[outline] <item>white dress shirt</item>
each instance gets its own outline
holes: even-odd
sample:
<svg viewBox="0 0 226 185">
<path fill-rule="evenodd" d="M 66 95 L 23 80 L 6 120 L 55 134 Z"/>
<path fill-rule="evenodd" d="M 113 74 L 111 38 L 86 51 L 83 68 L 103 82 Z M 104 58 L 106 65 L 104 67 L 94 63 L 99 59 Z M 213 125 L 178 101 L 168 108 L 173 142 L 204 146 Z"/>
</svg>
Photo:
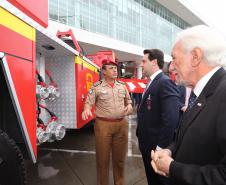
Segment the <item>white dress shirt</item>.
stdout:
<svg viewBox="0 0 226 185">
<path fill-rule="evenodd" d="M 220 69 L 219 65 L 218 67 L 216 67 L 214 68 L 205 75 L 198 81 L 193 90 L 194 94 L 198 97 L 201 93 L 204 88 L 210 79 L 218 69 Z"/>
<path fill-rule="evenodd" d="M 161 69 L 157 71 L 150 76 L 149 81 L 142 95 L 143 98 L 143 96 L 148 88 L 149 88 L 150 85 L 157 75 L 161 73 L 163 71 Z"/>
</svg>

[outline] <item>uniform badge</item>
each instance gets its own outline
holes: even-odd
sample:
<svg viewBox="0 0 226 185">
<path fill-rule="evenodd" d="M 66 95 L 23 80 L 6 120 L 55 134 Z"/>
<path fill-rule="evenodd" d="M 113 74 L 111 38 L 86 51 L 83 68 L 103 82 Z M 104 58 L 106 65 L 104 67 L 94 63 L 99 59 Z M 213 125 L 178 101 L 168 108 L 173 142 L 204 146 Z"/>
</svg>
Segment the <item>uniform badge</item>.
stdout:
<svg viewBox="0 0 226 185">
<path fill-rule="evenodd" d="M 149 93 L 147 100 L 147 109 L 150 110 L 151 110 L 151 95 Z"/>
<path fill-rule="evenodd" d="M 197 103 L 197 106 L 201 107 L 203 105 L 201 103 Z"/>
<path fill-rule="evenodd" d="M 89 88 L 89 94 L 92 94 L 94 90 L 93 89 L 92 87 L 90 90 Z"/>
<path fill-rule="evenodd" d="M 102 80 L 99 81 L 93 84 L 94 88 L 95 87 L 99 86 L 102 82 Z"/>
</svg>

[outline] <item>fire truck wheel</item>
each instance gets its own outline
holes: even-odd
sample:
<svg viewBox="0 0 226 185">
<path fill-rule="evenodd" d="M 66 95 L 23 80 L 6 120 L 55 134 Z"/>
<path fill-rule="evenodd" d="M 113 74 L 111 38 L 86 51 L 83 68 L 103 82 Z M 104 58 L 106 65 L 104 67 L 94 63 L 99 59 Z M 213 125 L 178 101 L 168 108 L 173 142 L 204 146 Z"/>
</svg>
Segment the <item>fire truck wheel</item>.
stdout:
<svg viewBox="0 0 226 185">
<path fill-rule="evenodd" d="M 22 154 L 20 150 L 12 139 L 9 138 L 7 134 L 0 130 L 0 185 L 25 185 L 25 173 L 25 167 Z"/>
</svg>

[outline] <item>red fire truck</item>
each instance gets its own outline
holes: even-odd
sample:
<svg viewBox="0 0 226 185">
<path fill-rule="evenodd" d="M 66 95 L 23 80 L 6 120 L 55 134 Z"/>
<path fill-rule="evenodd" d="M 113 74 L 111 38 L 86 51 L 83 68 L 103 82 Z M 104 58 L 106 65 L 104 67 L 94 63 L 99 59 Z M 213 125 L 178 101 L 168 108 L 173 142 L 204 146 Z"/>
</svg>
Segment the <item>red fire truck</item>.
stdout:
<svg viewBox="0 0 226 185">
<path fill-rule="evenodd" d="M 46 142 L 51 142 L 62 139 L 65 134 L 65 129 L 73 129 L 80 128 L 93 118 L 85 122 L 81 118 L 81 114 L 86 95 L 88 90 L 93 83 L 99 79 L 99 67 L 88 59 L 80 55 L 77 43 L 73 44 L 78 48 L 74 49 L 64 42 L 62 40 L 64 33 L 58 33 L 57 36 L 50 34 L 46 28 L 48 24 L 48 0 L 39 1 L 31 0 L 10 0 L 6 1 L 0 1 L 0 185 L 13 184 L 20 185 L 25 183 L 25 171 L 22 156 L 29 156 L 35 163 L 37 159 L 37 145 Z"/>
<path fill-rule="evenodd" d="M 98 53 L 92 58 L 94 62 L 87 58 L 81 54 L 79 45 L 73 35 L 72 31 L 64 32 L 58 32 L 56 36 L 51 34 L 47 31 L 48 21 L 48 0 L 39 1 L 33 0 L 0 0 L 0 185 L 11 184 L 22 185 L 25 181 L 25 169 L 23 161 L 23 157 L 29 156 L 35 163 L 37 159 L 37 145 L 46 142 L 51 142 L 62 139 L 65 134 L 65 129 L 74 129 L 81 128 L 94 118 L 84 121 L 80 118 L 87 92 L 92 84 L 99 79 L 99 72 L 100 68 L 99 63 L 102 59 L 101 57 L 111 56 L 115 59 L 113 53 L 106 53 L 102 52 Z M 142 92 L 146 82 L 134 79 L 126 80 L 130 92 Z M 70 46 L 63 41 L 64 37 L 71 37 L 74 48 Z"/>
</svg>

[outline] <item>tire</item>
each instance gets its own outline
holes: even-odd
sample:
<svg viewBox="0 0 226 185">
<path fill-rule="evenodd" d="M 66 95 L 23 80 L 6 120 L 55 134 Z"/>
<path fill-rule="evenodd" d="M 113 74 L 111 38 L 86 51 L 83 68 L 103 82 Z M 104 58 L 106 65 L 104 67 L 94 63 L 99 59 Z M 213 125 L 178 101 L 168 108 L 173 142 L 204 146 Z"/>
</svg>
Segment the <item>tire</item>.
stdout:
<svg viewBox="0 0 226 185">
<path fill-rule="evenodd" d="M 10 139 L 6 133 L 0 130 L 0 185 L 25 185 L 26 183 L 26 175 L 24 162 L 22 154 L 20 150 L 14 141 L 15 140 Z"/>
</svg>

